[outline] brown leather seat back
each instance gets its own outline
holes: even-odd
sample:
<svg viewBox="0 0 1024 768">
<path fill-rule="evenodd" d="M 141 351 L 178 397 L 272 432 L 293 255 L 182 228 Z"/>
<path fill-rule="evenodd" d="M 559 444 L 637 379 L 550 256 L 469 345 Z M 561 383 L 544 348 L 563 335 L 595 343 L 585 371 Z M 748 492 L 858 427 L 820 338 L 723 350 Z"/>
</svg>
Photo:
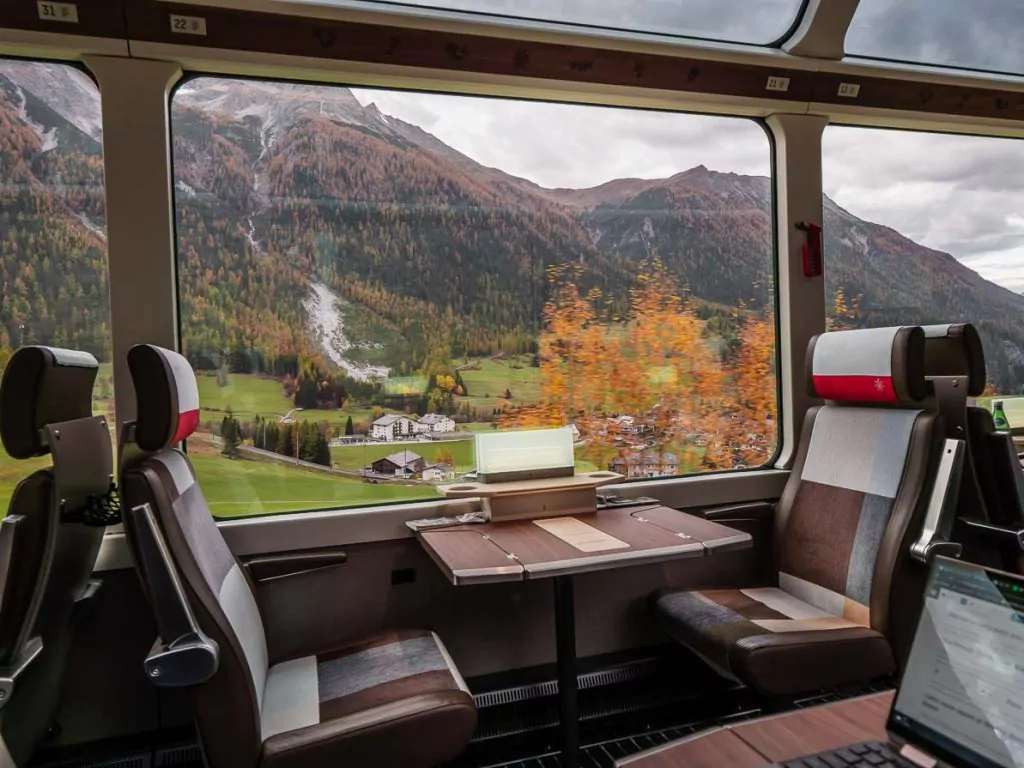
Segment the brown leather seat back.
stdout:
<svg viewBox="0 0 1024 768">
<path fill-rule="evenodd" d="M 888 638 L 899 661 L 909 646 L 926 573 L 911 560 L 909 548 L 920 528 L 938 444 L 937 416 L 922 407 L 928 390 L 924 377 L 924 333 L 918 326 L 824 333 L 811 341 L 807 358 L 808 392 L 831 402 L 808 411 L 795 465 L 778 509 L 774 526 L 779 588 L 814 606 L 854 624 L 871 627 Z"/>
<path fill-rule="evenodd" d="M 199 403 L 195 376 L 186 360 L 176 352 L 151 345 L 138 345 L 129 352 L 128 360 L 136 393 L 138 416 L 133 430 L 140 455 L 123 468 L 122 493 L 128 510 L 148 503 L 155 514 L 201 630 L 219 645 L 219 667 L 210 679 L 192 689 L 201 741 L 210 766 L 256 765 L 262 744 L 260 717 L 268 667 L 266 642 L 262 620 L 248 576 L 235 560 L 214 521 L 186 455 L 173 446 L 191 435 L 198 423 Z M 131 542 L 135 536 L 131 515 L 126 516 L 126 532 Z"/>
<path fill-rule="evenodd" d="M 109 429 L 103 417 L 92 417 L 92 391 L 99 363 L 88 353 L 43 347 L 28 347 L 18 350 L 7 365 L 0 388 L 0 437 L 8 454 L 19 460 L 51 454 L 54 466 L 34 472 L 18 484 L 10 504 L 9 519 L 19 521 L 0 608 L 0 667 L 10 667 L 33 639 L 41 641 L 41 651 L 16 682 L 11 700 L 2 711 L 2 735 L 15 761 L 25 762 L 51 726 L 59 703 L 64 666 L 74 632 L 75 606 L 83 606 L 96 585 L 90 581 L 104 532 L 103 524 L 86 525 L 82 513 L 111 492 L 112 458 Z"/>
</svg>

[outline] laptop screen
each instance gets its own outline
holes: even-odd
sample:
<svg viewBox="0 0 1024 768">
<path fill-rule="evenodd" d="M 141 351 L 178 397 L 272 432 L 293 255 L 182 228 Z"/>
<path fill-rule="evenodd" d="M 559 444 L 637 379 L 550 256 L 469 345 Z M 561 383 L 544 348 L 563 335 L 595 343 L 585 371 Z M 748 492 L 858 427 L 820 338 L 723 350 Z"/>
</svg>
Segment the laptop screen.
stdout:
<svg viewBox="0 0 1024 768">
<path fill-rule="evenodd" d="M 939 557 L 932 566 L 925 594 L 925 605 L 889 722 L 890 730 L 937 757 L 955 765 L 1000 768 L 1024 768 L 1024 579 Z"/>
</svg>

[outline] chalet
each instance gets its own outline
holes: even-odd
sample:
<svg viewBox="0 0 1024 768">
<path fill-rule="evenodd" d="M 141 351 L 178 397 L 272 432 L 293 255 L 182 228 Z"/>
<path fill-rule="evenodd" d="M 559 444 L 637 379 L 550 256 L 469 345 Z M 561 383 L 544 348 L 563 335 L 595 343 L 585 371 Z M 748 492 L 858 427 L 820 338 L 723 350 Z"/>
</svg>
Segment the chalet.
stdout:
<svg viewBox="0 0 1024 768">
<path fill-rule="evenodd" d="M 373 422 L 371 426 L 371 438 L 376 440 L 393 441 L 414 435 L 416 422 L 408 417 L 400 415 L 389 414 L 381 417 Z"/>
<path fill-rule="evenodd" d="M 402 415 L 388 414 L 378 419 L 372 423 L 370 437 L 375 440 L 392 441 L 415 437 L 419 435 L 431 435 L 454 432 L 456 426 L 454 421 L 451 417 L 440 414 L 428 414 L 419 419 L 407 417 Z"/>
<path fill-rule="evenodd" d="M 624 475 L 628 478 L 647 478 L 674 475 L 678 473 L 678 460 L 676 454 L 670 452 L 660 453 L 656 451 L 645 451 L 643 452 L 633 452 L 615 458 L 609 465 L 610 470 Z"/>
<path fill-rule="evenodd" d="M 426 461 L 418 454 L 412 451 L 406 450 L 389 455 L 373 462 L 371 466 L 373 473 L 381 475 L 389 475 L 410 476 L 420 472 L 426 468 Z"/>
<path fill-rule="evenodd" d="M 453 467 L 449 464 L 444 462 L 424 468 L 421 475 L 423 480 L 429 482 L 443 482 L 453 480 L 455 475 Z"/>
<path fill-rule="evenodd" d="M 434 413 L 429 413 L 419 419 L 419 431 L 427 433 L 447 433 L 455 431 L 455 423 L 453 419 L 446 415 Z"/>
</svg>

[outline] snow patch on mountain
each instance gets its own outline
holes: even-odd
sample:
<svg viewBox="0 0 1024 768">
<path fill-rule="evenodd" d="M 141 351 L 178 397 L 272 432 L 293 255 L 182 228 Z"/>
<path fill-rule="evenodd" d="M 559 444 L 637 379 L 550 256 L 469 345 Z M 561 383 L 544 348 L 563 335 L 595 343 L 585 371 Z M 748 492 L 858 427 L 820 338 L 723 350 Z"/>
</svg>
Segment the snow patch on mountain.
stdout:
<svg viewBox="0 0 1024 768">
<path fill-rule="evenodd" d="M 90 219 L 87 214 L 81 212 L 74 214 L 86 228 L 91 232 L 95 234 L 104 240 L 106 240 L 106 233 L 104 227 Z"/>
<path fill-rule="evenodd" d="M 52 127 L 48 130 L 43 126 L 35 121 L 29 116 L 27 108 L 27 98 L 23 89 L 19 86 L 15 86 L 18 99 L 18 103 L 16 106 L 19 118 L 34 131 L 39 138 L 41 143 L 41 151 L 44 153 L 56 148 L 58 144 L 56 132 L 56 128 Z"/>
<path fill-rule="evenodd" d="M 102 142 L 102 126 L 99 91 L 95 84 L 85 74 L 71 66 L 61 66 L 33 62 L 5 61 L 0 64 L 0 74 L 4 75 L 20 89 L 33 95 L 63 119 L 97 142 Z"/>
<path fill-rule="evenodd" d="M 183 193 L 189 198 L 194 198 L 197 196 L 197 192 L 192 186 L 181 180 L 177 180 L 174 187 L 179 191 Z"/>
<path fill-rule="evenodd" d="M 342 301 L 329 287 L 321 283 L 312 283 L 310 293 L 303 304 L 308 320 L 307 329 L 330 360 L 354 379 L 365 381 L 380 378 L 386 378 L 391 371 L 388 367 L 357 363 L 347 358 L 346 353 L 354 347 L 360 348 L 365 347 L 365 343 L 353 344 L 344 334 L 344 319 L 341 311 Z"/>
</svg>

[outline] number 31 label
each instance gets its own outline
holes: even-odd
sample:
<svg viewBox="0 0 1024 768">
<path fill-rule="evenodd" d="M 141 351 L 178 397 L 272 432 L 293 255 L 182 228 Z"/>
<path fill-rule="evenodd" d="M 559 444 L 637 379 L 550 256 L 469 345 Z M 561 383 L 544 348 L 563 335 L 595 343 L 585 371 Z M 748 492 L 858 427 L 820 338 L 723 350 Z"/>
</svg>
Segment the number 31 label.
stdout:
<svg viewBox="0 0 1024 768">
<path fill-rule="evenodd" d="M 47 21 L 56 21 L 70 23 L 79 23 L 77 8 L 74 3 L 46 2 L 41 1 L 37 3 L 38 15 L 40 19 Z"/>
<path fill-rule="evenodd" d="M 206 20 L 202 17 L 184 16 L 171 14 L 170 17 L 171 31 L 178 34 L 207 35 Z"/>
</svg>

